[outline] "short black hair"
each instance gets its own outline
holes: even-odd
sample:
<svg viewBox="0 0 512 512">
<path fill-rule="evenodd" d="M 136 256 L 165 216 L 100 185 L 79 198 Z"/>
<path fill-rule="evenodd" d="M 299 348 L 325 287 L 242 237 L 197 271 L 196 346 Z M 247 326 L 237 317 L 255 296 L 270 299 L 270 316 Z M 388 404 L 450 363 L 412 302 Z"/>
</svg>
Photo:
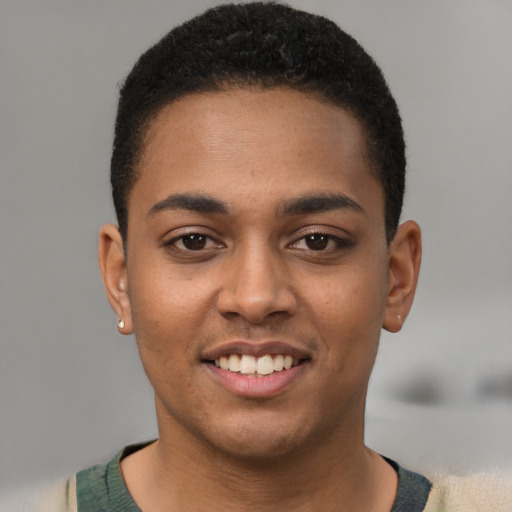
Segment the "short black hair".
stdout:
<svg viewBox="0 0 512 512">
<path fill-rule="evenodd" d="M 121 234 L 126 242 L 127 232 L 129 195 L 138 177 L 137 168 L 148 126 L 162 107 L 187 94 L 222 90 L 232 87 L 256 87 L 264 89 L 283 87 L 317 95 L 337 106 L 347 109 L 362 124 L 368 154 L 372 163 L 372 171 L 384 188 L 386 239 L 392 241 L 398 225 L 404 196 L 406 158 L 403 132 L 399 112 L 381 71 L 375 62 L 353 38 L 328 19 L 273 2 L 254 2 L 216 6 L 175 28 L 141 56 L 121 87 L 111 163 L 111 181 L 114 204 Z"/>
</svg>

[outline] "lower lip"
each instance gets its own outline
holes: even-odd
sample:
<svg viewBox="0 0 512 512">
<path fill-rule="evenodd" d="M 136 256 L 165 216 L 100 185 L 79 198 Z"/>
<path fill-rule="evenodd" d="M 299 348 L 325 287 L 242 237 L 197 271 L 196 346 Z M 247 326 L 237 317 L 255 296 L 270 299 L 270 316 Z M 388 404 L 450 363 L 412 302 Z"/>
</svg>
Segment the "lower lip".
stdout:
<svg viewBox="0 0 512 512">
<path fill-rule="evenodd" d="M 222 369 L 212 364 L 207 364 L 206 366 L 214 378 L 218 381 L 228 390 L 235 394 L 246 397 L 257 398 L 271 397 L 282 392 L 294 382 L 305 369 L 307 362 L 304 361 L 300 364 L 287 370 L 276 372 L 266 376 L 258 377 L 254 375 L 245 375 Z"/>
</svg>

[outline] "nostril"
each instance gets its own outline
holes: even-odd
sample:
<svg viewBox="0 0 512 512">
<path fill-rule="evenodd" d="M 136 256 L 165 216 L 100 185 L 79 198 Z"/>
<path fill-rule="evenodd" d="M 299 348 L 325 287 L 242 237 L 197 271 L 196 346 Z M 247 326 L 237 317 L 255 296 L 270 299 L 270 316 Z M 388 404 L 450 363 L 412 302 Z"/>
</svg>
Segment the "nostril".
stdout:
<svg viewBox="0 0 512 512">
<path fill-rule="evenodd" d="M 275 293 L 263 293 L 261 290 L 257 292 L 244 289 L 237 292 L 232 292 L 225 290 L 219 294 L 217 302 L 217 308 L 220 314 L 230 319 L 234 319 L 241 316 L 251 324 L 261 324 L 271 317 L 288 316 L 295 314 L 297 307 L 297 303 L 293 294 L 287 290 L 279 290 Z"/>
</svg>

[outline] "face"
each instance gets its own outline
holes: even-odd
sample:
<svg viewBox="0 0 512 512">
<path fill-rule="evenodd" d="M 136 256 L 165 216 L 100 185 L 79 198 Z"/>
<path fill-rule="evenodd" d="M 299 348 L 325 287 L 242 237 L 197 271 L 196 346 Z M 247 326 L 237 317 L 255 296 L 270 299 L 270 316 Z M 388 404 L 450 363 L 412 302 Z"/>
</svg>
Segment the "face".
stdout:
<svg viewBox="0 0 512 512">
<path fill-rule="evenodd" d="M 140 177 L 129 197 L 127 257 L 119 274 L 119 289 L 128 293 L 119 313 L 135 333 L 142 362 L 155 392 L 161 440 L 180 431 L 223 452 L 243 456 L 267 457 L 317 445 L 329 438 L 362 438 L 365 395 L 391 293 L 390 256 L 385 236 L 383 191 L 366 156 L 361 125 L 347 112 L 310 95 L 284 89 L 265 91 L 240 90 L 190 95 L 164 108 L 150 125 L 139 167 Z"/>
</svg>

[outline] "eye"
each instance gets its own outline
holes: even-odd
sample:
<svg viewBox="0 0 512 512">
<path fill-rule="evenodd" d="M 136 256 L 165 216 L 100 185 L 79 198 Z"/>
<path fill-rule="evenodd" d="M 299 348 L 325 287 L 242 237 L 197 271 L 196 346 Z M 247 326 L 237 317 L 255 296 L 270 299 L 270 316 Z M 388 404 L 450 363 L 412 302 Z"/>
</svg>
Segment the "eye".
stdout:
<svg viewBox="0 0 512 512">
<path fill-rule="evenodd" d="M 175 238 L 166 243 L 167 246 L 182 251 L 201 251 L 220 247 L 220 244 L 207 235 L 200 233 L 189 233 Z"/>
<path fill-rule="evenodd" d="M 304 237 L 305 245 L 310 249 L 316 251 L 324 250 L 328 246 L 330 239 L 329 237 L 323 234 L 315 233 Z"/>
<path fill-rule="evenodd" d="M 207 241 L 207 236 L 200 234 L 194 233 L 192 234 L 186 235 L 180 238 L 182 244 L 186 249 L 195 251 L 200 250 L 205 248 Z"/>
<path fill-rule="evenodd" d="M 352 245 L 352 241 L 328 234 L 315 232 L 305 235 L 290 245 L 292 248 L 304 251 L 325 252 L 331 252 L 347 248 Z"/>
</svg>

